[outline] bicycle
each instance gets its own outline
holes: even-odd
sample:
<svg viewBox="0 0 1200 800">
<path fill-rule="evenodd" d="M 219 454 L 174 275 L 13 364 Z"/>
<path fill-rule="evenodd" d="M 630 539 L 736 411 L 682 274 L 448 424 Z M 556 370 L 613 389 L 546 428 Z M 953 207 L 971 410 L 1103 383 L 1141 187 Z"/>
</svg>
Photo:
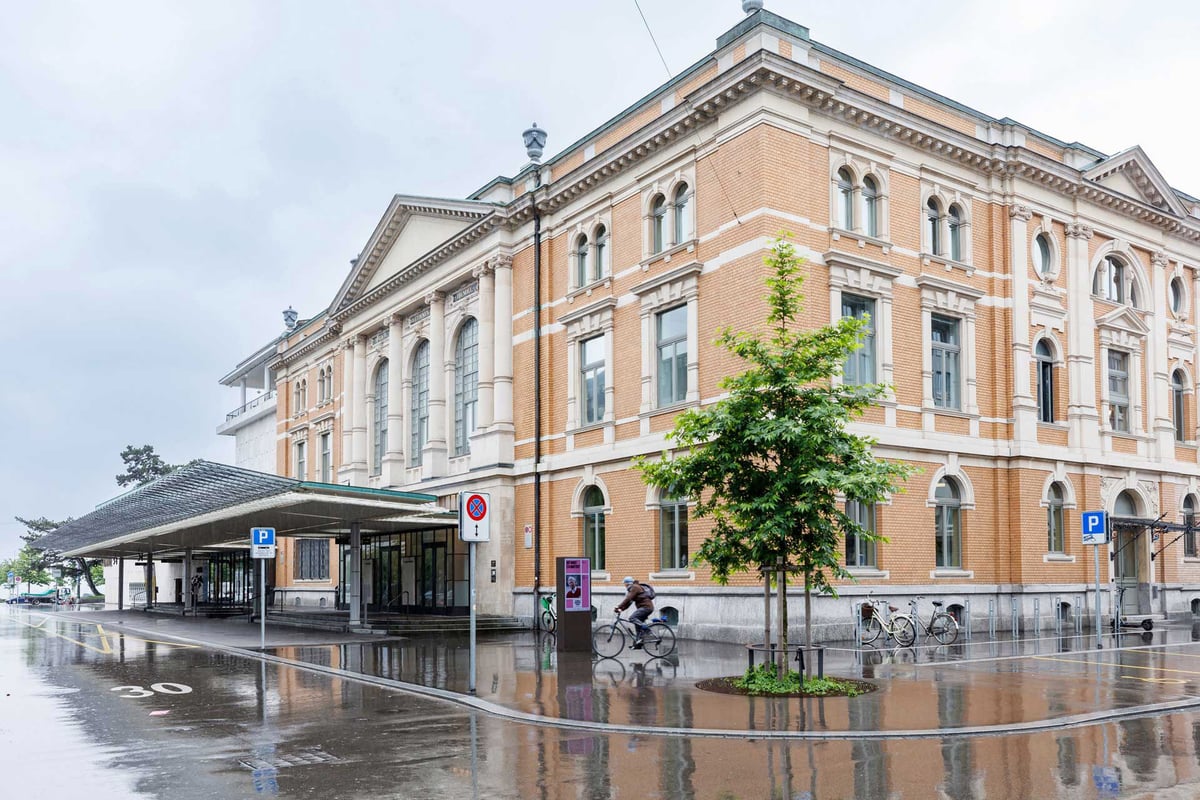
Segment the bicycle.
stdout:
<svg viewBox="0 0 1200 800">
<path fill-rule="evenodd" d="M 883 600 L 875 600 L 872 592 L 863 607 L 866 618 L 861 633 L 861 640 L 863 644 L 873 642 L 883 633 L 903 647 L 908 647 L 916 640 L 916 628 L 912 620 L 903 614 L 895 615 L 899 609 Z M 880 603 L 890 614 L 886 616 L 880 610 Z"/>
<path fill-rule="evenodd" d="M 599 626 L 593 633 L 592 639 L 594 652 L 602 658 L 615 658 L 625 647 L 627 635 L 637 639 L 634 621 L 623 617 L 618 611 L 614 622 Z M 658 658 L 671 654 L 676 649 L 676 635 L 660 616 L 640 626 L 643 630 L 642 640 L 645 651 L 653 657 Z"/>
<path fill-rule="evenodd" d="M 543 630 L 550 632 L 554 632 L 556 628 L 556 623 L 557 619 L 555 609 L 556 593 L 541 596 L 540 603 L 543 609 L 540 615 L 541 626 Z"/>
<path fill-rule="evenodd" d="M 959 633 L 959 625 L 952 615 L 945 611 L 940 610 L 943 605 L 942 601 L 931 601 L 936 610 L 932 614 L 928 622 L 922 622 L 919 615 L 918 604 L 925 597 L 919 596 L 909 601 L 910 610 L 908 614 L 896 615 L 913 621 L 915 631 L 933 637 L 939 644 L 948 645 L 956 641 Z"/>
</svg>

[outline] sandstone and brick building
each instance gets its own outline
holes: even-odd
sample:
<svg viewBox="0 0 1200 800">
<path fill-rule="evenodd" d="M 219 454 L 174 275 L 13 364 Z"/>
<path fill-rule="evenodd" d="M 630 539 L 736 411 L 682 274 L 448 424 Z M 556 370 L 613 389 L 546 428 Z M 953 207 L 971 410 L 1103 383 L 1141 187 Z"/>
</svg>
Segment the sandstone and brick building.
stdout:
<svg viewBox="0 0 1200 800">
<path fill-rule="evenodd" d="M 805 319 L 818 326 L 846 314 L 870 314 L 872 334 L 846 367 L 846 381 L 883 381 L 893 388 L 856 428 L 878 440 L 877 453 L 922 468 L 888 504 L 850 510 L 889 539 L 877 545 L 847 542 L 847 563 L 857 580 L 817 609 L 823 625 L 845 626 L 863 595 L 937 597 L 978 621 L 989 609 L 1031 617 L 1080 612 L 1095 576 L 1091 549 L 1081 543 L 1079 512 L 1105 509 L 1116 519 L 1114 544 L 1101 548 L 1101 581 L 1122 588 L 1128 614 L 1182 614 L 1200 608 L 1200 553 L 1185 522 L 1200 502 L 1196 390 L 1200 278 L 1200 201 L 1171 187 L 1139 147 L 1109 155 L 970 108 L 816 42 L 803 26 L 759 10 L 719 37 L 715 51 L 552 157 L 490 182 L 466 199 L 394 196 L 328 308 L 281 339 L 269 368 L 275 380 L 278 472 L 310 480 L 427 492 L 450 502 L 464 488 L 492 492 L 493 541 L 480 549 L 481 607 L 531 617 L 535 592 L 552 589 L 554 556 L 590 555 L 602 608 L 628 573 L 650 581 L 684 636 L 752 637 L 763 599 L 757 575 L 720 587 L 690 559 L 706 530 L 681 501 L 647 490 L 631 467 L 633 457 L 661 452 L 677 413 L 720 398 L 720 379 L 741 366 L 713 344 L 719 328 L 753 329 L 764 324 L 763 256 L 785 230 L 808 260 Z M 452 611 L 466 606 L 465 556 L 452 531 L 374 537 L 364 528 L 368 601 L 378 609 Z M 337 587 L 345 549 L 318 537 L 284 547 L 275 584 Z"/>
</svg>

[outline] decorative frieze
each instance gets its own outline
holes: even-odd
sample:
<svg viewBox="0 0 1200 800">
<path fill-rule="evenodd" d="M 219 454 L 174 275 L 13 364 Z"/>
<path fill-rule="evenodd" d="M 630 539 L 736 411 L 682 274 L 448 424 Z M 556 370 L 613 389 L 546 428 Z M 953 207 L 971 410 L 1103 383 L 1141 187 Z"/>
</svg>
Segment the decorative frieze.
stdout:
<svg viewBox="0 0 1200 800">
<path fill-rule="evenodd" d="M 1068 223 L 1065 228 L 1065 235 L 1069 238 L 1076 238 L 1085 240 L 1089 240 L 1093 238 L 1094 232 L 1090 226 L 1080 223 Z"/>
<path fill-rule="evenodd" d="M 1026 223 L 1032 220 L 1033 212 L 1030 207 L 1022 205 L 1014 205 L 1009 207 L 1009 217 Z"/>
<path fill-rule="evenodd" d="M 460 287 L 450 294 L 450 303 L 457 304 L 465 301 L 478 294 L 479 290 L 479 285 L 477 279 Z"/>
</svg>

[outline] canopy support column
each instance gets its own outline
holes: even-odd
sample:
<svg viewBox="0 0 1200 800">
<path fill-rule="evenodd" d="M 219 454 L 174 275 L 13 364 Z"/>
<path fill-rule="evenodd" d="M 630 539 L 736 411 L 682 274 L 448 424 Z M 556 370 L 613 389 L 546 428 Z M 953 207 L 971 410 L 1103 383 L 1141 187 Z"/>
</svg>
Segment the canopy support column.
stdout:
<svg viewBox="0 0 1200 800">
<path fill-rule="evenodd" d="M 361 580 L 362 564 L 362 549 L 360 523 L 356 521 L 350 523 L 350 573 L 348 577 L 348 587 L 350 618 L 350 625 L 353 629 L 361 624 L 361 606 L 362 584 Z"/>
<path fill-rule="evenodd" d="M 192 548 L 185 548 L 183 574 L 183 586 L 185 609 L 185 613 L 195 611 L 195 593 L 191 590 L 192 572 Z"/>
<path fill-rule="evenodd" d="M 153 556 L 152 552 L 148 552 L 146 556 L 145 579 L 145 606 L 147 610 L 151 609 L 154 604 L 154 597 L 157 588 L 154 582 L 155 574 Z"/>
<path fill-rule="evenodd" d="M 117 585 L 118 583 L 117 601 L 118 611 L 124 611 L 125 586 L 124 573 L 124 563 L 125 559 L 122 557 L 117 559 L 118 575 Z"/>
</svg>

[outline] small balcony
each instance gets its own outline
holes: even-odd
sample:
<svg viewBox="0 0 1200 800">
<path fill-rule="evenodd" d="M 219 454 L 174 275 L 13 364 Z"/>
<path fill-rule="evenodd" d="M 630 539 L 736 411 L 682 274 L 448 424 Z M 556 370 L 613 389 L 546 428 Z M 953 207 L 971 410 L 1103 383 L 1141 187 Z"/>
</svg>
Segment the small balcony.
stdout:
<svg viewBox="0 0 1200 800">
<path fill-rule="evenodd" d="M 269 414 L 274 417 L 276 405 L 276 390 L 271 390 L 260 395 L 228 413 L 224 422 L 217 429 L 217 435 L 232 435 L 236 430 L 257 420 Z"/>
</svg>

